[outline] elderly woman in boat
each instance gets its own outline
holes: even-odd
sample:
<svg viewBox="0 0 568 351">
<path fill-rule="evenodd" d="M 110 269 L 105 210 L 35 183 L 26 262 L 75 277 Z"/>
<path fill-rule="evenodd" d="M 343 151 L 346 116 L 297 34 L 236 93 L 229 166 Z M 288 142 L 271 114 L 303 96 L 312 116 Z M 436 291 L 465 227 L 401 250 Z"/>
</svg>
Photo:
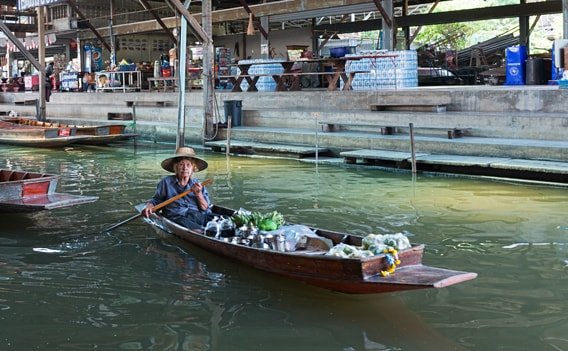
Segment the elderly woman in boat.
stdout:
<svg viewBox="0 0 568 351">
<path fill-rule="evenodd" d="M 194 173 L 201 171 L 207 168 L 207 162 L 195 156 L 195 152 L 192 148 L 186 147 L 176 149 L 174 156 L 166 158 L 162 161 L 161 166 L 166 171 L 175 173 L 176 174 L 166 176 L 159 182 L 154 196 L 146 205 L 141 214 L 147 217 L 153 212 L 156 205 L 191 189 L 189 194 L 175 201 L 163 208 L 162 214 L 171 220 L 185 227 L 192 229 L 202 229 L 207 222 L 210 211 L 210 199 L 206 188 L 200 184 L 199 180 L 194 177 Z"/>
</svg>

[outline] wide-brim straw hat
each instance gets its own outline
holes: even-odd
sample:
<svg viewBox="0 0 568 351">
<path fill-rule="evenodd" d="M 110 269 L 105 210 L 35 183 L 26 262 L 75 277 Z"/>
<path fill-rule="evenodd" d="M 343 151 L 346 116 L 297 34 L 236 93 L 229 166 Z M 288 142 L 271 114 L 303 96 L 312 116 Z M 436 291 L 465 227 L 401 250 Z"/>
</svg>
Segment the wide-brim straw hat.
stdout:
<svg viewBox="0 0 568 351">
<path fill-rule="evenodd" d="M 175 173 L 174 164 L 183 159 L 191 159 L 194 163 L 195 168 L 193 172 L 198 172 L 203 170 L 208 167 L 208 163 L 204 160 L 200 158 L 196 157 L 195 151 L 191 148 L 187 147 L 180 147 L 175 150 L 174 156 L 169 157 L 165 159 L 161 162 L 161 166 L 164 170 Z"/>
</svg>

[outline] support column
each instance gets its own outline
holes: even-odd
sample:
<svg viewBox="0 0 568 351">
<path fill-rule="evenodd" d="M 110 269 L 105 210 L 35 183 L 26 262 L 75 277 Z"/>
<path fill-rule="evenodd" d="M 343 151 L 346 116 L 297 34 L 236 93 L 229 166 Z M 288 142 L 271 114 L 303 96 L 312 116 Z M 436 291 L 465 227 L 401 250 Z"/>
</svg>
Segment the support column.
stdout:
<svg viewBox="0 0 568 351">
<path fill-rule="evenodd" d="M 214 51 L 214 45 L 212 40 L 207 40 L 203 45 L 203 96 L 204 118 L 204 124 L 203 126 L 207 136 L 213 136 L 214 132 Z M 202 5 L 202 28 L 209 38 L 212 38 L 212 9 L 211 0 L 203 0 Z"/>
<path fill-rule="evenodd" d="M 46 121 L 46 94 L 45 53 L 45 6 L 40 6 L 36 8 L 37 15 L 38 33 L 39 44 L 38 51 L 38 62 L 41 68 L 39 71 L 39 115 L 35 117 L 41 121 Z"/>
<path fill-rule="evenodd" d="M 519 44 L 522 46 L 526 46 L 527 50 L 527 54 L 530 53 L 529 44 L 530 44 L 529 21 L 529 17 L 527 16 L 522 16 L 520 17 L 519 18 L 519 27 L 520 31 Z M 520 0 L 521 5 L 522 4 L 526 4 L 526 0 Z"/>
<path fill-rule="evenodd" d="M 110 44 L 111 48 L 110 57 L 110 62 L 111 68 L 116 67 L 117 63 L 116 56 L 116 46 L 115 37 L 113 33 L 113 28 L 114 6 L 114 0 L 109 0 L 110 2 L 110 9 L 109 28 Z"/>
<path fill-rule="evenodd" d="M 178 67 L 175 67 L 177 78 L 178 76 L 178 121 L 176 141 L 176 149 L 185 146 L 185 95 L 186 83 L 185 85 L 187 70 L 187 35 L 188 21 L 181 15 L 181 29 L 178 42 L 179 46 L 179 60 Z M 189 7 L 189 0 L 186 0 L 184 4 L 185 8 Z"/>
<path fill-rule="evenodd" d="M 263 59 L 269 59 L 270 47 L 269 39 L 264 37 L 261 33 L 260 38 L 260 53 L 261 53 L 260 57 Z M 266 28 L 267 33 L 269 30 L 269 18 L 268 16 L 264 16 L 260 18 L 260 23 L 261 27 Z"/>
<path fill-rule="evenodd" d="M 563 16 L 563 38 L 568 38 L 568 0 L 563 0 L 562 4 Z"/>
<path fill-rule="evenodd" d="M 394 34 L 394 25 L 391 29 L 388 24 L 383 17 L 382 21 L 383 41 L 383 49 L 386 49 L 390 51 L 394 50 L 394 42 L 393 38 Z M 383 7 L 388 16 L 392 19 L 393 17 L 393 0 L 382 0 Z"/>
</svg>

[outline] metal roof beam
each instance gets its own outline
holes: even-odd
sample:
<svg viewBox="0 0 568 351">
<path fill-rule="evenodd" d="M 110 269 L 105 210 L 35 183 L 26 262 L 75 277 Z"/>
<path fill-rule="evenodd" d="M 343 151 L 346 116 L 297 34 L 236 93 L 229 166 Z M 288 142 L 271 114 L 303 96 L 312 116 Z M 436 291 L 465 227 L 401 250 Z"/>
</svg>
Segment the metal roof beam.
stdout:
<svg viewBox="0 0 568 351">
<path fill-rule="evenodd" d="M 157 22 L 162 28 L 167 35 L 168 35 L 175 45 L 177 45 L 177 39 L 162 20 L 160 17 L 148 2 L 147 0 L 139 0 L 140 3 L 144 8 L 146 10 L 154 17 Z"/>
<path fill-rule="evenodd" d="M 409 27 L 447 23 L 453 23 L 505 18 L 519 17 L 524 16 L 536 16 L 548 14 L 562 13 L 562 5 L 561 0 L 551 0 L 547 2 L 531 3 L 520 5 L 509 5 L 496 7 L 446 12 L 396 17 L 396 22 L 398 27 Z M 381 29 L 382 24 L 380 19 L 351 23 L 326 24 L 317 26 L 313 29 L 321 30 L 334 31 L 340 33 L 348 33 L 360 31 L 368 31 Z"/>
<path fill-rule="evenodd" d="M 81 19 L 85 21 L 86 24 L 95 36 L 100 40 L 103 45 L 108 51 L 112 51 L 111 47 L 106 41 L 99 31 L 93 26 L 76 4 L 75 0 L 68 0 L 69 5 L 70 5 Z"/>
<path fill-rule="evenodd" d="M 285 0 L 280 1 L 248 6 L 253 11 L 256 17 L 284 14 L 346 6 L 361 4 L 368 4 L 370 0 L 329 0 L 325 1 L 303 0 Z M 123 35 L 134 34 L 144 32 L 158 31 L 162 28 L 153 20 L 128 24 L 116 25 L 112 28 L 115 35 Z M 246 20 L 250 17 L 246 10 L 241 7 L 231 8 L 232 9 L 217 10 L 212 12 L 212 22 L 217 23 L 228 22 L 238 20 Z M 173 28 L 177 25 L 175 16 L 162 19 L 168 28 Z M 193 17 L 199 22 L 201 21 L 201 13 L 192 13 Z M 99 33 L 103 35 L 107 35 L 108 28 L 98 28 Z"/>
<path fill-rule="evenodd" d="M 464 10 L 407 16 L 397 17 L 396 21 L 399 27 L 416 26 L 449 23 L 454 23 L 493 19 L 552 14 L 562 12 L 562 0 L 552 0 L 544 2 L 510 5 Z"/>
</svg>

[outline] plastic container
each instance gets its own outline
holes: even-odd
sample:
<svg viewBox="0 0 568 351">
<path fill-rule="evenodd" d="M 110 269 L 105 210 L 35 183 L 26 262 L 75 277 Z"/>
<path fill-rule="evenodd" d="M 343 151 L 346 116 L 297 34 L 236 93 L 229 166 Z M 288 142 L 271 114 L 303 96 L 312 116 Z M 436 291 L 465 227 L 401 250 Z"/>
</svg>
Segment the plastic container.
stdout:
<svg viewBox="0 0 568 351">
<path fill-rule="evenodd" d="M 224 100 L 224 104 L 225 120 L 228 124 L 230 118 L 232 127 L 241 126 L 242 118 L 242 100 Z"/>
<path fill-rule="evenodd" d="M 525 85 L 526 58 L 527 60 L 526 46 L 514 46 L 506 49 L 506 80 L 505 85 Z"/>
<path fill-rule="evenodd" d="M 351 51 L 350 47 L 337 47 L 333 48 L 330 48 L 330 56 L 333 58 L 340 58 L 345 56 L 346 55 L 351 53 Z"/>
<path fill-rule="evenodd" d="M 544 60 L 541 58 L 531 58 L 526 61 L 526 85 L 541 85 L 546 84 L 547 81 L 545 75 L 545 71 Z"/>
</svg>

